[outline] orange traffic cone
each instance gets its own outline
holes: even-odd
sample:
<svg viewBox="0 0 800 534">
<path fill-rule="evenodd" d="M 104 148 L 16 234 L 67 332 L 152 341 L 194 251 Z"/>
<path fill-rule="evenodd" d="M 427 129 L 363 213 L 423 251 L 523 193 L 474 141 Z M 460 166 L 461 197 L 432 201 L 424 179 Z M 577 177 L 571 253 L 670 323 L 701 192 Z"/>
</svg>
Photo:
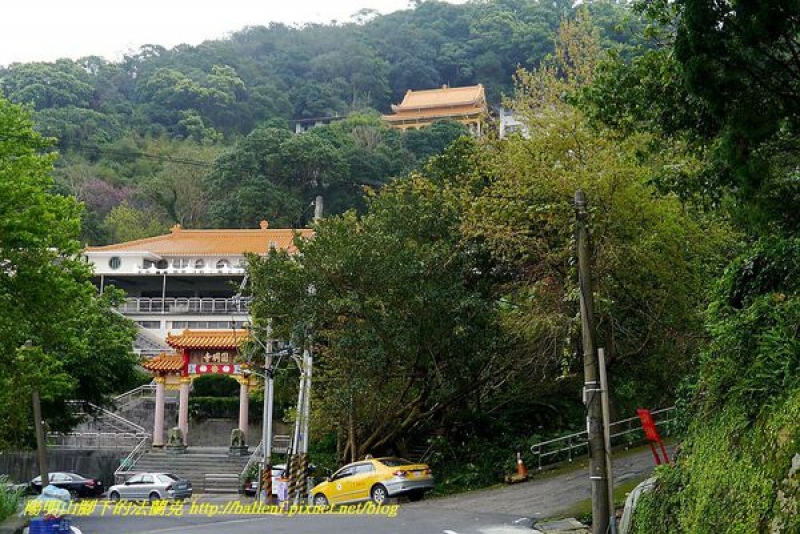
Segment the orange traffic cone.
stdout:
<svg viewBox="0 0 800 534">
<path fill-rule="evenodd" d="M 521 455 L 521 451 L 517 450 L 517 473 L 518 477 L 523 479 L 527 479 L 528 475 L 528 471 L 525 465 Z"/>
</svg>

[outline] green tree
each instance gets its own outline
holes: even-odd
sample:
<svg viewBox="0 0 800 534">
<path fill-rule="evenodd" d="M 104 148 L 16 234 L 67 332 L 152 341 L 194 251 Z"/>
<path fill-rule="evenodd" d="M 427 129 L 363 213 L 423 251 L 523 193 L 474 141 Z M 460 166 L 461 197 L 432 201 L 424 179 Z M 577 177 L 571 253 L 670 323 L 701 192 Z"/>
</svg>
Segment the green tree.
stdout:
<svg viewBox="0 0 800 534">
<path fill-rule="evenodd" d="M 731 247 L 732 234 L 725 224 L 686 209 L 675 195 L 661 195 L 650 183 L 660 170 L 686 161 L 679 145 L 652 151 L 653 139 L 646 135 L 623 136 L 611 129 L 593 127 L 582 113 L 567 101 L 593 79 L 598 54 L 597 35 L 588 18 L 580 16 L 560 28 L 554 56 L 533 72 L 518 72 L 516 98 L 510 103 L 530 127 L 530 139 L 515 138 L 493 144 L 480 163 L 484 187 L 471 203 L 466 218 L 467 234 L 486 239 L 491 249 L 517 273 L 506 297 L 508 327 L 523 336 L 528 346 L 521 358 L 548 374 L 574 372 L 573 355 L 579 334 L 574 270 L 571 266 L 575 191 L 581 187 L 590 199 L 594 255 L 593 260 L 599 343 L 605 348 L 619 400 L 629 404 L 669 402 L 679 380 L 693 369 L 693 356 L 702 341 L 702 295 Z"/>
<path fill-rule="evenodd" d="M 3 78 L 1 87 L 6 96 L 11 102 L 32 105 L 38 110 L 50 108 L 71 106 L 82 107 L 87 107 L 93 90 L 86 73 L 68 60 L 61 60 L 55 63 L 38 63 L 16 64 L 8 69 Z"/>
<path fill-rule="evenodd" d="M 54 156 L 45 152 L 50 143 L 34 132 L 30 118 L 20 107 L 0 98 L 0 350 L 6 357 L 0 357 L 0 389 L 7 397 L 40 375 L 31 373 L 32 359 L 41 358 L 39 370 L 49 369 L 47 386 L 53 386 L 53 391 L 43 394 L 52 400 L 44 409 L 52 428 L 58 428 L 64 414 L 63 401 L 70 397 L 103 403 L 132 376 L 135 360 L 131 350 L 134 333 L 133 325 L 110 311 L 109 300 L 114 296 L 100 297 L 89 280 L 90 272 L 80 257 L 80 246 L 76 239 L 80 230 L 80 205 L 72 198 L 51 193 L 53 182 L 50 176 Z M 0 404 L 0 444 L 27 445 L 32 438 L 28 415 L 29 404 L 17 397 Z M 31 350 L 23 350 L 29 343 Z"/>
<path fill-rule="evenodd" d="M 497 350 L 498 332 L 489 284 L 475 284 L 476 248 L 459 247 L 459 207 L 451 193 L 420 177 L 395 181 L 370 200 L 368 213 L 361 218 L 352 212 L 322 220 L 316 227 L 315 238 L 297 243 L 301 254 L 293 257 L 278 252 L 264 259 L 251 258 L 250 272 L 255 299 L 254 312 L 257 321 L 271 320 L 277 336 L 290 337 L 299 328 L 312 327 L 315 354 L 314 418 L 321 431 L 337 433 L 345 444 L 341 459 L 357 459 L 367 452 L 396 448 L 416 425 L 462 406 L 469 399 L 480 398 L 505 368 L 503 352 Z"/>
<path fill-rule="evenodd" d="M 124 201 L 109 212 L 103 222 L 106 232 L 112 243 L 119 243 L 164 234 L 169 228 L 168 224 L 153 217 L 152 213 L 138 209 Z"/>
</svg>

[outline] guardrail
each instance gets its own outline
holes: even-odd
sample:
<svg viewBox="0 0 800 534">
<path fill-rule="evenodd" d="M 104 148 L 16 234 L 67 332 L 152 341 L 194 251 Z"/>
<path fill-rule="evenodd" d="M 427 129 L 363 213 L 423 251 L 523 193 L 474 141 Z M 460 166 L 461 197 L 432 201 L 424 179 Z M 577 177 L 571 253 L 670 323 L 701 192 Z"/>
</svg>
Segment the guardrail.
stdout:
<svg viewBox="0 0 800 534">
<path fill-rule="evenodd" d="M 530 451 L 537 460 L 537 467 L 540 471 L 543 466 L 563 461 L 572 462 L 574 458 L 588 455 L 588 437 L 587 430 L 579 432 L 534 444 L 530 447 Z M 620 446 L 628 447 L 644 440 L 644 433 L 641 427 L 640 420 L 638 416 L 612 422 L 609 426 L 611 434 L 611 447 Z M 675 413 L 675 406 L 650 411 L 657 426 L 663 427 L 674 421 Z"/>
<path fill-rule="evenodd" d="M 60 433 L 52 432 L 47 435 L 48 447 L 67 449 L 100 449 L 129 450 L 137 446 L 142 439 L 150 436 L 139 433 L 101 432 L 82 432 Z"/>
</svg>

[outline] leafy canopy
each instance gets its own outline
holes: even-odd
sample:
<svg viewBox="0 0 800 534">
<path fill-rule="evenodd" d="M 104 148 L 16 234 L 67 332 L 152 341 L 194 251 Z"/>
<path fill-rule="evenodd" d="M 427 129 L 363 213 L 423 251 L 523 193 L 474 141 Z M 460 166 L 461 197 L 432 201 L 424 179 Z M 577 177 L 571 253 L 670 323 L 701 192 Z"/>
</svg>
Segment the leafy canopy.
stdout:
<svg viewBox="0 0 800 534">
<path fill-rule="evenodd" d="M 80 258 L 81 249 L 76 238 L 80 229 L 80 206 L 74 198 L 53 194 L 51 173 L 54 156 L 44 152 L 51 143 L 34 132 L 28 112 L 0 97 L 0 400 L 0 446 L 28 444 L 32 440 L 28 399 L 31 386 L 38 386 L 46 403 L 44 415 L 54 429 L 70 424 L 61 403 L 68 398 L 76 398 L 103 404 L 112 392 L 121 388 L 132 378 L 135 360 L 131 352 L 134 330 L 130 322 L 110 311 L 110 304 L 120 296 L 112 293 L 99 297 L 89 279 L 89 268 Z"/>
</svg>

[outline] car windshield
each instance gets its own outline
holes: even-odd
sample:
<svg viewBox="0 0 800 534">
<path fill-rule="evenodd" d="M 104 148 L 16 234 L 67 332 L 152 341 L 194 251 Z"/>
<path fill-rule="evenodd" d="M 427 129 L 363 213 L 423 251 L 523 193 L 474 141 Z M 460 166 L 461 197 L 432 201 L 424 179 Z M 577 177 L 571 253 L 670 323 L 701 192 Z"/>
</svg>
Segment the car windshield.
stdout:
<svg viewBox="0 0 800 534">
<path fill-rule="evenodd" d="M 169 473 L 164 473 L 160 475 L 164 478 L 170 479 L 173 481 L 179 481 L 180 479 L 179 477 L 173 474 Z"/>
<path fill-rule="evenodd" d="M 401 466 L 414 465 L 409 461 L 404 459 L 398 458 L 382 458 L 378 461 L 388 467 L 397 467 Z"/>
</svg>

